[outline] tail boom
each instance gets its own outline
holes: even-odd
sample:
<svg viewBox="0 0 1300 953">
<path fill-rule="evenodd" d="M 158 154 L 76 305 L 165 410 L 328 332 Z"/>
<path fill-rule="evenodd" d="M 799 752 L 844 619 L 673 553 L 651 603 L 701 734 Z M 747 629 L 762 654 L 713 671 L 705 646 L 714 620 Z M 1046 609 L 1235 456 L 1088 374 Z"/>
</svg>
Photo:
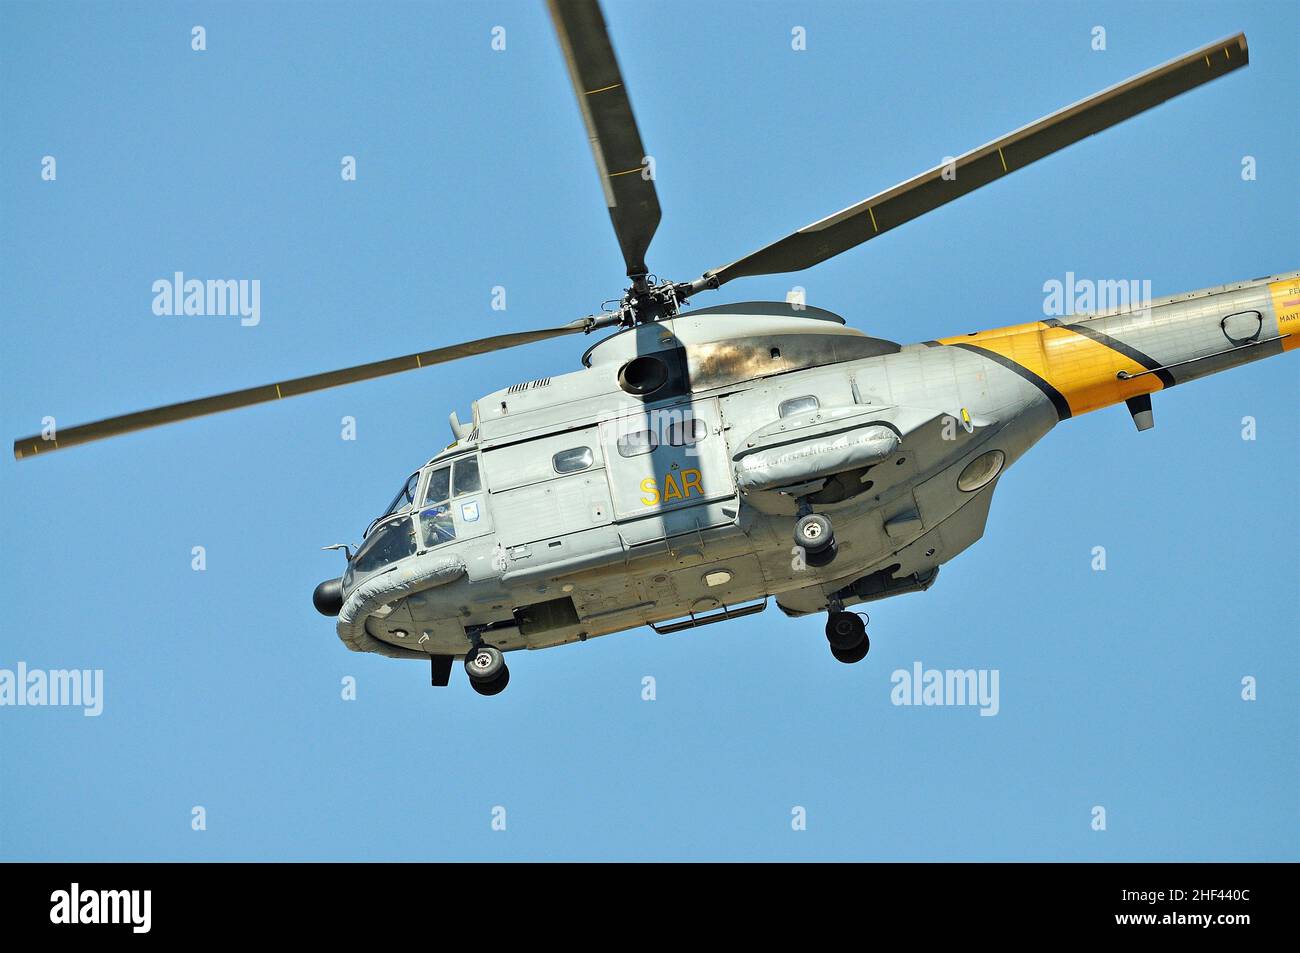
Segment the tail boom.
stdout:
<svg viewBox="0 0 1300 953">
<path fill-rule="evenodd" d="M 1034 383 L 1052 402 L 1061 420 L 1130 400 L 1142 401 L 1155 391 L 1300 347 L 1300 271 L 1158 299 L 1147 304 L 1095 314 L 1041 321 L 940 339 L 929 344 L 964 348 L 1012 370 Z"/>
</svg>

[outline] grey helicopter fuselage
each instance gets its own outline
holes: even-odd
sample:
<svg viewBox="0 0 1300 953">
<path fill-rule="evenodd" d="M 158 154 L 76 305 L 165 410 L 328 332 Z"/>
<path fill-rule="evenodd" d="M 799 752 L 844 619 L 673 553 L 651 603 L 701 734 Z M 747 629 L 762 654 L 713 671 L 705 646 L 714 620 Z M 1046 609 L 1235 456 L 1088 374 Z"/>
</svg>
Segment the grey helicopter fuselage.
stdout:
<svg viewBox="0 0 1300 953">
<path fill-rule="evenodd" d="M 507 650 L 554 646 L 642 626 L 674 631 L 761 611 L 770 596 L 792 616 L 930 588 L 940 566 L 981 538 L 999 476 L 1062 419 L 1125 402 L 1141 430 L 1151 425 L 1151 392 L 1293 348 L 1300 320 L 1300 271 L 1157 300 L 1145 307 L 1036 322 L 904 346 L 864 335 L 827 311 L 787 304 L 751 303 L 699 310 L 613 334 L 589 349 L 578 372 L 513 385 L 476 401 L 471 424 L 452 423 L 458 439 L 414 474 L 388 513 L 373 524 L 339 585 L 337 632 L 348 648 L 402 658 L 463 657 L 480 643 Z M 819 566 L 791 539 L 797 513 L 823 513 L 834 525 L 835 553 Z"/>
</svg>

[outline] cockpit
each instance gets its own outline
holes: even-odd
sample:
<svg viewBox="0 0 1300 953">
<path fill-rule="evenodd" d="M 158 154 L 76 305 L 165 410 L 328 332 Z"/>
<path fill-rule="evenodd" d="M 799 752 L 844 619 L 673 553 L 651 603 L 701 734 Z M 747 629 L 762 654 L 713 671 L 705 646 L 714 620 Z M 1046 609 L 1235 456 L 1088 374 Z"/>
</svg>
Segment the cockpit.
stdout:
<svg viewBox="0 0 1300 953">
<path fill-rule="evenodd" d="M 366 530 L 363 543 L 353 558 L 343 578 L 343 589 L 348 590 L 368 576 L 403 559 L 453 542 L 458 536 L 457 522 L 452 509 L 454 501 L 482 494 L 482 484 L 477 453 L 471 453 L 449 461 L 436 461 L 410 476 L 381 516 L 375 519 Z M 462 504 L 461 520 L 478 521 L 481 510 L 481 500 Z"/>
</svg>

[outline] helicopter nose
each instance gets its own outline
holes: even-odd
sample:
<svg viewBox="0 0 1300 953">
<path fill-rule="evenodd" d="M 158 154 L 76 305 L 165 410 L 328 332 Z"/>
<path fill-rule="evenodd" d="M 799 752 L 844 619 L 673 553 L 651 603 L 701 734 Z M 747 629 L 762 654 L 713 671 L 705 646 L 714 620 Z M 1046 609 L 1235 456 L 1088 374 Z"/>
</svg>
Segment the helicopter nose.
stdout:
<svg viewBox="0 0 1300 953">
<path fill-rule="evenodd" d="M 321 582 L 314 590 L 312 598 L 315 608 L 323 615 L 330 617 L 336 617 L 343 607 L 342 582 L 341 577 Z"/>
</svg>

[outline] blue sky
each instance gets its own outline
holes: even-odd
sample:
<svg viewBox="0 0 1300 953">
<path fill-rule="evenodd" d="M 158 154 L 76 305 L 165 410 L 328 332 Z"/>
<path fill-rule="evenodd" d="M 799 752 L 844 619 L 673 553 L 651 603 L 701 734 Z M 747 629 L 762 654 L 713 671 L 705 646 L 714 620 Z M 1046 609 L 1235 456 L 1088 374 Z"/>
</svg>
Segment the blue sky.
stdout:
<svg viewBox="0 0 1300 953">
<path fill-rule="evenodd" d="M 584 341 L 560 341 L 0 466 L 2 517 L 0 666 L 103 669 L 105 709 L 0 708 L 0 856 L 24 859 L 1297 859 L 1299 784 L 1296 357 L 1292 354 L 1157 395 L 1155 430 L 1140 435 L 1118 407 L 1064 423 L 1001 480 L 985 540 L 947 566 L 931 591 L 871 605 L 872 654 L 855 667 L 831 659 L 818 620 L 764 616 L 665 638 L 644 630 L 512 658 L 511 688 L 497 698 L 430 688 L 425 666 L 348 653 L 309 601 L 313 585 L 343 568 L 321 545 L 356 539 L 412 469 L 449 441 L 446 413 L 501 385 L 575 369 Z M 34 432 L 47 413 L 65 424 L 579 316 L 620 293 L 622 268 L 556 42 L 541 3 L 305 4 L 6 4 L 0 8 L 0 209 L 0 420 L 9 438 Z M 1295 4 L 607 3 L 607 16 L 656 175 L 665 218 L 648 260 L 659 274 L 685 280 L 1055 109 L 1199 45 L 1244 30 L 1252 65 L 806 273 L 735 282 L 707 302 L 784 297 L 792 285 L 869 333 L 907 342 L 1039 318 L 1045 280 L 1149 278 L 1156 296 L 1300 267 Z M 174 273 L 261 280 L 261 322 L 153 315 L 151 284 Z M 1000 713 L 891 705 L 891 672 L 923 666 L 999 670 Z M 340 179 L 342 156 L 357 157 L 357 181 Z M 1108 570 L 1091 571 L 1092 547 L 1106 546 Z M 190 50 L 193 25 L 206 27 L 207 51 Z M 341 417 L 356 417 L 357 440 L 340 440 Z M 1242 677 L 1257 678 L 1258 700 L 1240 699 Z M 792 27 L 806 27 L 807 50 L 790 50 Z M 41 180 L 42 156 L 56 157 L 57 180 Z M 1106 27 L 1107 50 L 1089 48 L 1094 25 Z M 489 308 L 496 285 L 507 288 L 507 311 Z M 640 699 L 645 675 L 657 679 L 657 701 Z M 357 679 L 357 700 L 339 698 L 344 676 Z M 1240 439 L 1244 416 L 1257 419 L 1257 440 Z M 191 830 L 193 806 L 206 809 L 207 830 Z M 506 808 L 507 830 L 491 830 L 493 807 Z M 793 807 L 806 808 L 807 830 L 791 830 Z M 489 48 L 496 25 L 506 27 L 506 51 Z M 1090 828 L 1095 805 L 1106 807 L 1107 830 Z M 1257 180 L 1240 177 L 1245 155 L 1256 157 Z"/>
</svg>

